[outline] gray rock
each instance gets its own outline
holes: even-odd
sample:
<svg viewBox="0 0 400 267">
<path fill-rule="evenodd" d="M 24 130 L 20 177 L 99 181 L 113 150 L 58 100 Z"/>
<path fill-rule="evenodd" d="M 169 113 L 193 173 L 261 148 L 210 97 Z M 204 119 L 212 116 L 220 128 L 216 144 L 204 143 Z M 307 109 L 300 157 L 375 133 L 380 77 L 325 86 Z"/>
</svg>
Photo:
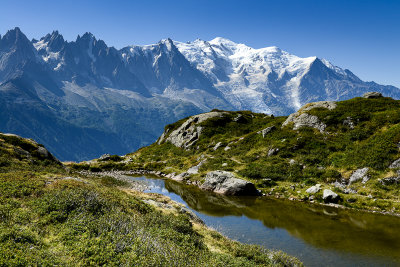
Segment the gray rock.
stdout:
<svg viewBox="0 0 400 267">
<path fill-rule="evenodd" d="M 368 174 L 369 169 L 368 167 L 364 167 L 366 168 L 358 169 L 353 172 L 349 180 L 349 184 L 351 184 L 360 180 L 362 180 L 362 183 L 366 183 L 370 178 L 370 176 Z"/>
<path fill-rule="evenodd" d="M 319 101 L 321 102 L 316 102 L 308 104 L 303 107 L 297 112 L 290 115 L 285 121 L 282 125 L 282 127 L 289 125 L 291 123 L 293 123 L 293 129 L 296 130 L 302 127 L 311 127 L 317 129 L 322 133 L 325 131 L 326 125 L 320 121 L 318 117 L 309 114 L 305 112 L 315 108 L 325 108 L 331 110 L 337 107 L 336 102 L 330 101 Z"/>
<path fill-rule="evenodd" d="M 350 128 L 350 129 L 354 129 L 354 125 L 355 126 L 353 121 L 351 117 L 347 117 L 343 122 L 343 126 L 344 125 Z"/>
<path fill-rule="evenodd" d="M 217 193 L 227 195 L 259 195 L 259 192 L 254 185 L 250 182 L 240 179 L 236 178 L 233 173 L 224 171 L 214 171 L 207 173 L 204 183 L 199 187 L 204 190 L 211 191 Z"/>
<path fill-rule="evenodd" d="M 99 159 L 100 160 L 106 160 L 110 159 L 111 155 L 109 154 L 104 154 L 100 156 Z"/>
<path fill-rule="evenodd" d="M 345 189 L 346 185 L 337 181 L 334 183 L 332 183 L 333 186 L 340 189 Z"/>
<path fill-rule="evenodd" d="M 366 98 L 370 98 L 368 99 L 375 98 L 380 98 L 384 96 L 381 93 L 377 92 L 368 92 L 362 95 L 364 96 L 361 97 Z"/>
<path fill-rule="evenodd" d="M 275 155 L 279 152 L 279 148 L 273 148 L 269 150 L 267 156 L 268 154 L 268 157 Z"/>
<path fill-rule="evenodd" d="M 276 127 L 274 126 L 270 126 L 272 127 L 268 127 L 262 130 L 257 132 L 257 134 L 261 134 L 263 138 L 269 133 L 273 131 Z"/>
<path fill-rule="evenodd" d="M 315 108 L 325 108 L 331 110 L 335 109 L 337 106 L 336 102 L 332 101 L 318 101 L 320 102 L 315 102 L 307 104 L 300 109 L 299 111 L 308 111 Z"/>
<path fill-rule="evenodd" d="M 50 158 L 51 156 L 50 152 L 45 148 L 41 146 L 39 146 L 37 150 L 37 151 L 41 157 L 42 156 L 44 158 Z"/>
<path fill-rule="evenodd" d="M 205 160 L 204 160 L 199 163 L 199 164 L 188 169 L 187 172 L 189 174 L 198 174 L 199 170 L 199 168 L 207 161 Z"/>
<path fill-rule="evenodd" d="M 186 172 L 184 172 L 182 173 L 172 177 L 173 180 L 178 181 L 183 181 L 186 177 L 190 176 L 190 174 Z"/>
<path fill-rule="evenodd" d="M 307 113 L 302 113 L 302 114 L 295 116 L 291 116 L 294 114 L 291 114 L 288 118 L 281 126 L 285 126 L 292 122 L 294 124 L 293 127 L 294 130 L 298 130 L 299 128 L 306 127 L 311 127 L 317 129 L 322 133 L 323 133 L 326 127 L 326 125 L 320 121 L 318 117 Z"/>
<path fill-rule="evenodd" d="M 246 122 L 246 118 L 244 117 L 242 117 L 244 116 L 240 114 L 238 115 L 232 120 L 239 123 L 243 123 Z"/>
<path fill-rule="evenodd" d="M 323 199 L 325 203 L 338 203 L 341 198 L 340 197 L 340 196 L 331 190 L 327 189 L 326 188 L 323 192 Z"/>
<path fill-rule="evenodd" d="M 165 142 L 170 142 L 174 145 L 181 148 L 188 149 L 198 140 L 201 135 L 202 128 L 199 124 L 211 118 L 217 117 L 221 117 L 227 112 L 218 112 L 215 111 L 193 116 L 189 118 L 177 129 L 173 131 L 168 135 L 168 130 L 164 132 L 164 134 L 158 139 L 158 144 Z"/>
<path fill-rule="evenodd" d="M 395 169 L 400 168 L 400 158 L 391 163 L 392 164 L 388 167 L 391 169 Z"/>
<path fill-rule="evenodd" d="M 215 151 L 222 146 L 222 142 L 219 142 L 214 146 L 213 150 Z"/>
<path fill-rule="evenodd" d="M 164 140 L 170 129 L 169 128 L 165 130 L 162 134 L 157 141 L 157 145 L 158 144 L 160 145 Z"/>
<path fill-rule="evenodd" d="M 289 162 L 290 165 L 293 165 L 297 163 L 297 161 L 293 159 L 290 159 Z"/>
<path fill-rule="evenodd" d="M 316 184 L 316 185 L 311 187 L 306 190 L 306 193 L 313 194 L 315 194 L 319 192 L 321 188 L 321 185 L 320 184 Z"/>
<path fill-rule="evenodd" d="M 353 193 L 351 194 L 355 194 L 358 192 L 354 189 L 350 188 L 347 188 L 343 190 L 343 193 L 348 194 Z"/>
</svg>

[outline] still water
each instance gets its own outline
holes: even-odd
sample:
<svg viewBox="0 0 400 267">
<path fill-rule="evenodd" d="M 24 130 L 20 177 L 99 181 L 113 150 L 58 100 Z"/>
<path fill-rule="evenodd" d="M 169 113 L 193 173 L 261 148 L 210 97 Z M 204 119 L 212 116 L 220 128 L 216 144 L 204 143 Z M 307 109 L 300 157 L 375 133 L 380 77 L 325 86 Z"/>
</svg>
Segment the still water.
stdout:
<svg viewBox="0 0 400 267">
<path fill-rule="evenodd" d="M 302 203 L 258 197 L 228 197 L 201 190 L 194 186 L 190 186 L 170 180 L 157 179 L 144 177 L 133 177 L 132 179 L 147 183 L 148 188 L 147 192 L 159 193 L 169 197 L 173 200 L 184 204 L 204 221 L 206 225 L 217 230 L 229 238 L 245 243 L 261 245 L 270 249 L 281 250 L 300 259 L 307 266 L 400 266 L 400 218 L 391 216 L 352 211 Z"/>
</svg>

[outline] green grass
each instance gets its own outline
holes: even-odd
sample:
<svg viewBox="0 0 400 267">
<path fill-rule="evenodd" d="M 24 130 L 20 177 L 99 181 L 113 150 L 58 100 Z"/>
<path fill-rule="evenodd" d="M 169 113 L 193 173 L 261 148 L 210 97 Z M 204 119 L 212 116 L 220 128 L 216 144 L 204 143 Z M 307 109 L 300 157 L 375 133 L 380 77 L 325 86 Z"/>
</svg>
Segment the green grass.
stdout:
<svg viewBox="0 0 400 267">
<path fill-rule="evenodd" d="M 14 148 L 18 147 L 30 152 L 38 150 L 36 145 L 29 146 L 29 141 L 2 138 L 0 142 L 2 153 L 0 157 L 4 163 L 0 168 L 0 266 L 178 266 L 302 266 L 299 261 L 282 253 L 273 253 L 260 247 L 241 244 L 230 240 L 198 224 L 194 224 L 186 214 L 179 213 L 177 208 L 173 213 L 156 208 L 142 201 L 143 195 L 129 189 L 129 184 L 110 177 L 86 177 L 75 173 L 72 167 L 70 171 L 56 161 L 39 159 L 34 156 L 23 156 L 14 154 Z M 85 165 L 81 167 L 73 166 L 78 170 L 93 170 L 100 167 Z M 119 166 L 121 159 L 111 159 L 107 164 Z"/>
<path fill-rule="evenodd" d="M 335 109 L 316 108 L 306 112 L 317 117 L 327 125 L 325 134 L 315 129 L 305 127 L 295 131 L 290 126 L 280 127 L 287 117 L 272 117 L 246 111 L 234 112 L 227 112 L 221 117 L 215 117 L 200 123 L 203 128 L 201 136 L 192 149 L 186 150 L 178 148 L 169 143 L 154 144 L 126 156 L 132 159 L 131 164 L 125 164 L 126 170 L 139 167 L 166 172 L 183 172 L 206 158 L 206 162 L 200 169 L 200 174 L 192 175 L 191 179 L 198 179 L 204 176 L 206 172 L 214 170 L 224 170 L 236 172 L 240 177 L 252 181 L 262 190 L 267 190 L 277 184 L 298 183 L 309 185 L 321 183 L 330 188 L 330 183 L 348 178 L 352 171 L 365 167 L 370 167 L 371 179 L 366 185 L 370 193 L 375 193 L 380 200 L 390 203 L 395 210 L 400 213 L 398 185 L 383 188 L 376 185 L 378 179 L 394 175 L 388 167 L 390 163 L 400 157 L 399 149 L 400 139 L 400 101 L 389 98 L 368 99 L 356 98 L 338 103 Z M 264 138 L 256 132 L 274 125 L 275 129 Z M 185 120 L 181 120 L 174 124 L 165 127 L 170 130 L 167 135 L 180 126 Z M 344 201 L 341 203 L 349 206 L 360 207 L 359 202 L 366 203 L 366 201 L 358 200 L 352 204 Z M 377 208 L 376 201 L 367 203 L 365 208 Z M 221 147 L 214 152 L 214 146 L 219 142 L 223 143 Z M 344 122 L 350 118 L 353 123 L 353 128 Z M 362 183 L 357 183 L 353 186 L 362 191 Z M 273 155 L 268 156 L 270 149 L 278 150 Z M 243 117 L 238 121 L 233 120 L 239 116 Z M 97 167 L 102 168 L 102 163 L 98 163 Z M 226 145 L 231 148 L 225 151 Z M 338 192 L 346 199 L 342 192 Z"/>
</svg>

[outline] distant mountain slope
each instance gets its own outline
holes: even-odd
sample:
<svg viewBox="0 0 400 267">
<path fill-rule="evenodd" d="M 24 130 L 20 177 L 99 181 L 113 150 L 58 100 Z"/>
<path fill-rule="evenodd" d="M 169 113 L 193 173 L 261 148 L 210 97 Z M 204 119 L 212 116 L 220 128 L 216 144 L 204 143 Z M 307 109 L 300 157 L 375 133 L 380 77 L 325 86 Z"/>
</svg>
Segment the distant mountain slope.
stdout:
<svg viewBox="0 0 400 267">
<path fill-rule="evenodd" d="M 325 60 L 312 57 L 302 59 L 274 47 L 255 49 L 221 38 L 217 38 L 209 42 L 198 40 L 191 43 L 181 43 L 166 39 L 154 45 L 125 47 L 119 50 L 108 46 L 88 32 L 71 42 L 65 41 L 62 35 L 56 31 L 38 40 L 29 41 L 18 27 L 0 37 L 0 112 L 2 116 L 0 131 L 11 132 L 27 137 L 35 138 L 47 146 L 60 160 L 82 160 L 96 157 L 103 153 L 123 154 L 153 142 L 161 133 L 165 125 L 187 116 L 208 111 L 215 108 L 227 110 L 249 110 L 282 115 L 291 113 L 309 101 L 346 99 L 367 91 L 378 91 L 395 98 L 400 98 L 400 90 L 392 86 L 383 86 L 362 81 L 349 71 L 335 67 Z"/>
</svg>

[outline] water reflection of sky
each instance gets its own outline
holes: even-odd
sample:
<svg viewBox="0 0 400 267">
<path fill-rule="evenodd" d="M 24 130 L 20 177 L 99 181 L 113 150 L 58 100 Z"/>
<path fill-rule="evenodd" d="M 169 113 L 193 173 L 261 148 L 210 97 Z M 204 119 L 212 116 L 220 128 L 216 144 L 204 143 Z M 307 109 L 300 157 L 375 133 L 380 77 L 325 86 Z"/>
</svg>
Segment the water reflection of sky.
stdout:
<svg viewBox="0 0 400 267">
<path fill-rule="evenodd" d="M 384 258 L 372 257 L 368 255 L 358 255 L 342 251 L 338 251 L 333 249 L 321 248 L 311 245 L 303 240 L 300 233 L 293 232 L 289 233 L 286 229 L 277 227 L 266 227 L 262 221 L 256 219 L 252 219 L 242 215 L 238 216 L 227 215 L 225 216 L 216 216 L 199 212 L 191 208 L 183 199 L 180 195 L 166 189 L 164 180 L 160 179 L 151 179 L 143 177 L 133 178 L 147 183 L 148 189 L 144 192 L 149 192 L 162 194 L 177 202 L 182 203 L 204 221 L 206 225 L 220 232 L 230 238 L 241 242 L 261 245 L 269 249 L 281 250 L 302 260 L 308 266 L 319 266 L 323 265 L 330 266 L 398 266 L 400 263 Z M 335 216 L 335 211 L 322 210 L 321 216 Z M 355 225 L 361 222 L 356 220 Z M 331 242 L 337 242 L 336 239 Z M 310 206 L 309 210 L 313 210 Z M 366 244 L 358 244 L 362 246 Z"/>
</svg>

